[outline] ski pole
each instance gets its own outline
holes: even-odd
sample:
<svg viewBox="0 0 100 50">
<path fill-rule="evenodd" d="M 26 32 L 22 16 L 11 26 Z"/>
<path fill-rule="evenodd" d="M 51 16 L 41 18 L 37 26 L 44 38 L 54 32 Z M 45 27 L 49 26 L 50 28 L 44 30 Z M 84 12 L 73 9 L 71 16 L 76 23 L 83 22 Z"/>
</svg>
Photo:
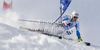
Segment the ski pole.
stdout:
<svg viewBox="0 0 100 50">
<path fill-rule="evenodd" d="M 63 12 L 53 23 L 53 24 L 58 21 L 59 18 L 63 16 L 62 15 L 65 13 Z"/>
</svg>

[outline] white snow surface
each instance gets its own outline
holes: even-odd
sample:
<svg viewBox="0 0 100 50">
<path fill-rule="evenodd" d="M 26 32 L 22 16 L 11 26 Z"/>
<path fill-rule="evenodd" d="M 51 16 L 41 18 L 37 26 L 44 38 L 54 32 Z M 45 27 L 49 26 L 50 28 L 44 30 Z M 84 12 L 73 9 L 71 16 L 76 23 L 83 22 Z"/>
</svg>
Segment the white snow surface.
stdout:
<svg viewBox="0 0 100 50">
<path fill-rule="evenodd" d="M 34 32 L 24 31 L 18 29 L 5 24 L 0 23 L 0 50 L 100 50 L 100 48 L 92 46 L 86 46 L 83 44 L 77 42 L 65 40 L 62 40 L 55 38 L 40 34 Z"/>
<path fill-rule="evenodd" d="M 91 43 L 93 45 L 89 46 L 86 46 L 80 42 L 80 43 L 73 41 L 63 40 L 62 38 L 62 40 L 55 38 L 44 35 L 34 32 L 26 31 L 22 31 L 24 30 L 19 29 L 19 26 L 21 26 L 25 27 L 39 29 L 37 28 L 43 29 L 43 28 L 47 29 L 51 29 L 49 30 L 53 33 L 57 33 L 53 31 L 59 31 L 59 30 L 57 27 L 56 30 L 52 30 L 56 27 L 47 26 L 43 27 L 45 26 L 40 24 L 28 22 L 19 22 L 18 19 L 27 19 L 34 20 L 38 20 L 42 19 L 41 20 L 54 22 L 57 17 L 58 19 L 59 13 L 59 1 L 57 0 L 27 0 L 28 1 L 22 0 L 14 0 L 13 3 L 13 8 L 11 12 L 10 10 L 4 11 L 3 12 L 2 7 L 0 7 L 0 50 L 100 50 L 100 41 L 99 43 L 100 39 L 99 40 L 100 36 L 99 31 L 100 33 L 99 29 L 100 21 L 99 23 L 100 16 L 99 18 L 100 14 L 99 16 L 100 11 L 98 11 L 100 8 L 98 5 L 100 5 L 99 1 L 100 1 L 100 0 L 87 0 L 89 1 L 85 0 L 73 0 L 67 11 L 66 11 L 64 15 L 67 14 L 69 14 L 70 15 L 73 10 L 79 11 L 78 12 L 80 15 L 79 19 L 80 23 L 80 28 L 81 28 L 80 30 L 83 41 L 87 41 Z M 2 6 L 3 2 L 3 0 L 0 0 L 0 6 Z M 76 38 L 75 36 L 77 36 L 73 32 L 74 36 L 72 36 L 70 37 L 74 37 Z M 8 0 L 7 0 L 5 1 L 10 1 Z M 85 18 L 85 22 L 84 20 Z"/>
</svg>

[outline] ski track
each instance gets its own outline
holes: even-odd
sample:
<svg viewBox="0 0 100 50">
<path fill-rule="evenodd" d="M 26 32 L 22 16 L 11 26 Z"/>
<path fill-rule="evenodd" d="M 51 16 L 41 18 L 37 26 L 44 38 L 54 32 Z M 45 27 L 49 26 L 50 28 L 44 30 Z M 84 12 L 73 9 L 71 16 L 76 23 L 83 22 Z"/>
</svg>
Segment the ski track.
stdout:
<svg viewBox="0 0 100 50">
<path fill-rule="evenodd" d="M 100 46 L 95 46 L 97 45 L 91 46 L 86 46 L 82 44 L 70 41 L 65 40 L 61 40 L 47 36 L 40 34 L 39 34 L 35 32 L 23 31 L 10 26 L 5 24 L 0 23 L 0 50 L 100 50 Z"/>
</svg>

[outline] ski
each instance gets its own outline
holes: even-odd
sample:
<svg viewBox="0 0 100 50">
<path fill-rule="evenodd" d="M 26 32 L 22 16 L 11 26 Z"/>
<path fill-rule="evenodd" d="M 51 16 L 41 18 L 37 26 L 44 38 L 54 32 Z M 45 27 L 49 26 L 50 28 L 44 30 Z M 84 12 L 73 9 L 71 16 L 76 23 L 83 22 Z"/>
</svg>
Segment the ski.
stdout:
<svg viewBox="0 0 100 50">
<path fill-rule="evenodd" d="M 36 29 L 38 30 L 28 28 L 20 27 L 20 29 L 28 30 L 29 31 L 34 32 L 38 32 L 38 33 L 50 36 L 55 37 L 59 39 L 62 39 L 62 37 L 57 35 L 52 34 L 44 33 L 44 30 Z"/>
<path fill-rule="evenodd" d="M 48 24 L 52 24 L 61 25 L 61 23 L 55 23 L 49 22 L 39 21 L 27 20 L 22 19 L 18 19 L 18 21 L 22 21 L 31 22 L 39 23 Z"/>
<path fill-rule="evenodd" d="M 49 36 L 60 39 L 68 40 L 73 41 L 77 41 L 75 39 L 69 38 L 65 38 L 61 36 L 52 34 L 44 33 L 44 30 L 39 29 L 35 30 L 36 29 L 25 28 L 21 26 L 20 25 L 20 29 L 27 30 L 33 32 L 37 32 L 41 34 Z M 88 42 L 85 42 L 83 41 L 81 42 L 87 46 L 88 46 L 92 45 Z"/>
<path fill-rule="evenodd" d="M 62 39 L 71 40 L 71 41 L 75 39 L 69 38 L 65 38 L 59 35 L 50 34 L 46 33 L 43 32 L 45 31 L 40 29 L 34 30 L 36 29 L 25 28 L 20 26 L 20 29 L 27 30 L 33 32 L 37 32 L 41 34 L 47 35 L 48 36 L 55 37 L 59 39 Z"/>
<path fill-rule="evenodd" d="M 92 45 L 88 42 L 85 42 L 83 43 L 87 46 L 88 46 Z"/>
</svg>

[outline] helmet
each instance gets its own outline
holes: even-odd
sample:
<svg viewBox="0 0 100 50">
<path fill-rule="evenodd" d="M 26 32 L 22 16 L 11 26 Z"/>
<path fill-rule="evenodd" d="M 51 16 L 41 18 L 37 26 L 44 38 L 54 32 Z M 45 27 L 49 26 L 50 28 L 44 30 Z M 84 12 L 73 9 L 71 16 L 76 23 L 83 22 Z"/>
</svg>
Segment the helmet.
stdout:
<svg viewBox="0 0 100 50">
<path fill-rule="evenodd" d="M 73 11 L 71 17 L 72 19 L 74 16 L 77 17 L 80 15 L 75 11 Z"/>
</svg>

